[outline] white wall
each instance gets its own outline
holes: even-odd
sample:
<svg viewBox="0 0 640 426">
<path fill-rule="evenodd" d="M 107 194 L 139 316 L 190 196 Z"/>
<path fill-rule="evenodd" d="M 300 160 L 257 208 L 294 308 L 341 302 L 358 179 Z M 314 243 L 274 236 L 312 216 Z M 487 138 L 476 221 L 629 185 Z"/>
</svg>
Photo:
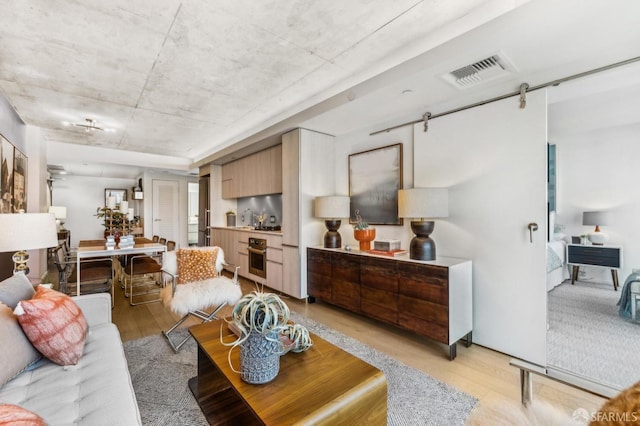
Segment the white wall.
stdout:
<svg viewBox="0 0 640 426">
<path fill-rule="evenodd" d="M 638 188 L 640 181 L 640 145 L 638 141 L 640 126 L 631 126 L 550 141 L 557 145 L 557 209 L 556 224 L 564 225 L 563 233 L 570 237 L 593 232 L 593 227 L 582 226 L 582 215 L 583 211 L 602 210 L 610 210 L 612 222 L 606 226 L 601 226 L 601 230 L 609 235 L 608 244 L 623 246 L 623 268 L 619 275 L 621 282 L 635 268 L 640 268 L 640 228 L 637 224 L 640 216 L 640 192 Z M 612 279 L 609 270 L 584 266 L 585 276 L 580 276 L 580 280 L 591 280 L 610 283 Z"/>
<path fill-rule="evenodd" d="M 77 246 L 79 240 L 98 239 L 104 238 L 104 230 L 103 221 L 95 216 L 98 208 L 105 206 L 105 188 L 120 188 L 129 190 L 136 185 L 136 179 L 126 179 L 104 178 L 68 175 L 63 179 L 53 181 L 52 205 L 67 207 L 67 218 L 64 225 L 70 232 L 72 246 Z M 136 216 L 139 210 L 134 207 Z"/>
<path fill-rule="evenodd" d="M 100 220 L 95 216 L 97 208 L 104 206 L 104 188 L 120 188 L 128 190 L 129 207 L 134 208 L 134 214 L 142 216 L 145 236 L 150 237 L 152 233 L 151 211 L 153 206 L 152 193 L 152 180 L 157 179 L 178 181 L 179 185 L 179 222 L 180 226 L 178 246 L 186 247 L 188 243 L 188 182 L 198 182 L 198 177 L 181 176 L 164 173 L 145 173 L 143 180 L 144 200 L 132 200 L 131 188 L 137 186 L 138 179 L 104 178 L 68 175 L 63 179 L 56 180 L 53 184 L 53 192 L 52 205 L 67 206 L 67 219 L 64 227 L 70 230 L 73 247 L 77 245 L 78 241 L 88 239 L 99 239 L 103 238 L 104 229 Z"/>
</svg>

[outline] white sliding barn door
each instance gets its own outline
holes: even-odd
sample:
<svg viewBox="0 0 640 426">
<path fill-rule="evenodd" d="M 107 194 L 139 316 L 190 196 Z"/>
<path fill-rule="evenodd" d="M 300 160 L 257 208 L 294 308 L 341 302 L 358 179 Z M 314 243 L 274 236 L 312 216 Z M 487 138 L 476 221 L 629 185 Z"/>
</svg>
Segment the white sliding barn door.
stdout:
<svg viewBox="0 0 640 426">
<path fill-rule="evenodd" d="M 152 182 L 153 196 L 153 234 L 171 241 L 179 241 L 179 207 L 180 203 L 178 182 L 166 180 L 158 180 L 154 179 Z"/>
<path fill-rule="evenodd" d="M 438 118 L 430 122 L 428 132 L 424 133 L 422 124 L 414 125 L 414 187 L 449 187 L 449 218 L 436 220 L 433 236 L 438 255 L 469 258 L 473 261 L 473 341 L 479 344 L 540 365 L 546 366 L 546 219 L 546 170 L 547 136 L 546 91 L 540 90 L 527 95 L 526 109 L 519 109 L 519 99 L 514 97 Z M 528 223 L 538 223 L 531 243 Z"/>
</svg>

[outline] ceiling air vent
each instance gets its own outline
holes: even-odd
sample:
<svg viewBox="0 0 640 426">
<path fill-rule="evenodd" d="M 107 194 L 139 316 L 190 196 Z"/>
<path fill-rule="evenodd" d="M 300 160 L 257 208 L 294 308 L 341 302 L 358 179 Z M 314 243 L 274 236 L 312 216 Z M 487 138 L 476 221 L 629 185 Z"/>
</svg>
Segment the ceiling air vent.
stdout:
<svg viewBox="0 0 640 426">
<path fill-rule="evenodd" d="M 508 62 L 502 54 L 496 54 L 471 64 L 466 65 L 442 76 L 448 82 L 459 89 L 463 89 L 475 86 L 484 82 L 508 75 L 514 71 L 514 67 Z"/>
<path fill-rule="evenodd" d="M 67 173 L 64 166 L 60 165 L 54 165 L 49 164 L 47 167 L 48 172 L 52 174 L 67 174 Z"/>
</svg>

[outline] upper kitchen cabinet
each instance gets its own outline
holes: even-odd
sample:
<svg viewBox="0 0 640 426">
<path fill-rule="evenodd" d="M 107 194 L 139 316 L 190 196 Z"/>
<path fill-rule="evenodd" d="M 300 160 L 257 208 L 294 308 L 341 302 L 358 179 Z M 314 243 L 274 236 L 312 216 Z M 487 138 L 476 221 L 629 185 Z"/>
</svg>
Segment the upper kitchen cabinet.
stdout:
<svg viewBox="0 0 640 426">
<path fill-rule="evenodd" d="M 273 147 L 226 164 L 222 166 L 221 176 L 222 180 L 222 198 L 228 199 L 262 195 L 274 194 L 282 192 L 282 146 L 278 145 Z"/>
</svg>

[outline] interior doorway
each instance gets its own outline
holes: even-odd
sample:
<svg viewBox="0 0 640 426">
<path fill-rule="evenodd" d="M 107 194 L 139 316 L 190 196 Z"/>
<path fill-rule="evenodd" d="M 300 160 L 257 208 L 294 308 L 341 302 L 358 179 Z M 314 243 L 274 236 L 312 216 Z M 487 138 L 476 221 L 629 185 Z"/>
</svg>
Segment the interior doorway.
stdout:
<svg viewBox="0 0 640 426">
<path fill-rule="evenodd" d="M 197 229 L 197 245 L 203 247 L 210 245 L 210 208 L 209 187 L 210 175 L 200 176 L 198 187 L 198 207 L 197 214 L 198 212 Z"/>
<path fill-rule="evenodd" d="M 187 226 L 188 246 L 198 246 L 198 231 L 199 209 L 199 183 L 189 182 L 188 185 L 188 221 Z"/>
<path fill-rule="evenodd" d="M 158 180 L 154 179 L 152 182 L 153 200 L 153 222 L 152 229 L 153 235 L 157 235 L 162 238 L 166 238 L 167 241 L 179 241 L 179 187 L 178 182 L 167 180 Z"/>
<path fill-rule="evenodd" d="M 615 291 L 610 269 L 594 266 L 581 266 L 574 285 L 570 279 L 556 280 L 548 288 L 549 323 L 547 364 L 549 373 L 601 395 L 612 395 L 637 381 L 640 375 L 634 367 L 640 347 L 640 325 L 620 316 L 618 302 L 625 291 L 623 283 L 633 269 L 640 265 L 640 251 L 638 241 L 640 230 L 636 224 L 640 200 L 637 189 L 637 182 L 640 176 L 636 163 L 640 150 L 637 141 L 640 125 L 633 111 L 640 109 L 640 63 L 634 63 L 549 88 L 549 142 L 556 145 L 556 212 L 550 242 L 585 244 L 580 237 L 592 231 L 594 227 L 583 224 L 583 213 L 587 211 L 608 211 L 609 218 L 601 230 L 609 235 L 604 247 L 617 247 L 623 249 L 621 269 L 617 271 L 621 286 Z M 559 251 L 563 269 L 567 267 L 567 259 Z"/>
</svg>

